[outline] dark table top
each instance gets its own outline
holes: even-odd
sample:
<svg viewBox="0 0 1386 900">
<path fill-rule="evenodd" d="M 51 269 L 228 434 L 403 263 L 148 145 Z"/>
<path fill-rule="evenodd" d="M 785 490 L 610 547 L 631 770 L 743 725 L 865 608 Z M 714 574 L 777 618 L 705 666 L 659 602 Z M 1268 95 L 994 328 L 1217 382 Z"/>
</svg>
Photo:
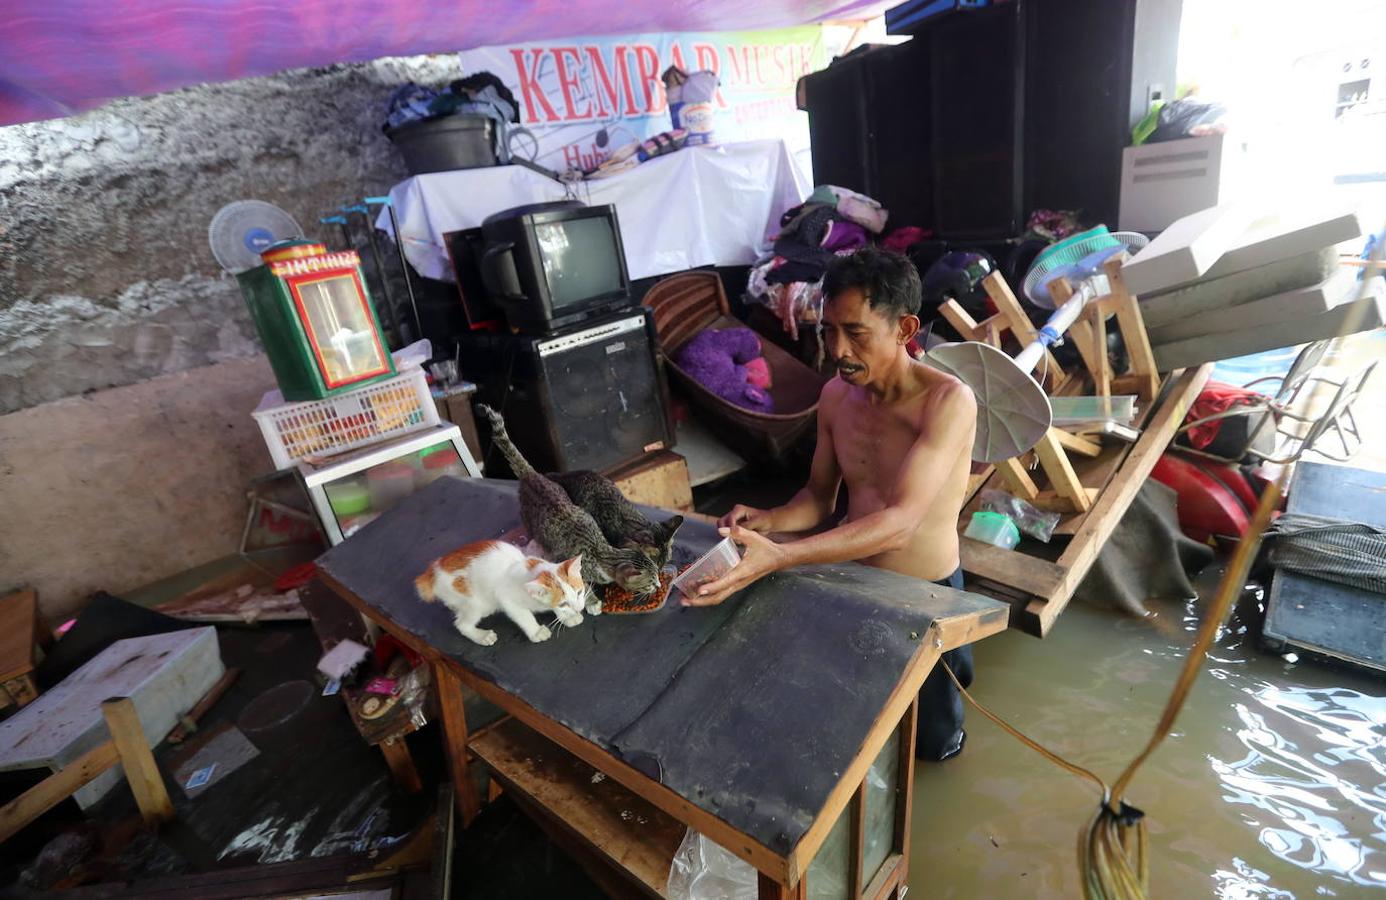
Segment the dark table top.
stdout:
<svg viewBox="0 0 1386 900">
<path fill-rule="evenodd" d="M 916 656 L 934 619 L 1004 622 L 1008 608 L 996 600 L 856 564 L 804 567 L 770 576 L 715 608 L 681 608 L 675 599 L 655 614 L 593 617 L 541 644 L 530 644 L 513 624 L 498 616 L 485 623 L 500 635 L 496 645 L 484 648 L 458 635 L 446 606 L 419 601 L 412 582 L 430 561 L 470 541 L 499 537 L 520 524 L 514 481 L 441 478 L 324 555 L 318 564 L 331 579 L 390 622 L 576 733 L 603 748 L 777 853 L 787 854 L 807 830 Z M 679 532 L 675 562 L 690 562 L 720 539 L 712 525 L 690 520 Z"/>
</svg>

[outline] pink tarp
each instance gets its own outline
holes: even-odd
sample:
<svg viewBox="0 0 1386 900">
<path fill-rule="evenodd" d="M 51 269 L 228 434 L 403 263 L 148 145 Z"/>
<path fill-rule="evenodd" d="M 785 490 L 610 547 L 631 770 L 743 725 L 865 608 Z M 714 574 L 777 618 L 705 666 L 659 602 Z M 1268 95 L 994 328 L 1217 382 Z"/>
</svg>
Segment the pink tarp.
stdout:
<svg viewBox="0 0 1386 900">
<path fill-rule="evenodd" d="M 718 31 L 780 27 L 832 19 L 873 17 L 892 3 L 875 0 L 679 0 L 651 3 L 634 0 L 493 0 L 458 0 L 452 3 L 399 0 L 296 0 L 284 3 L 247 0 L 0 0 L 0 125 L 68 115 L 116 97 L 149 94 L 205 82 L 219 82 L 296 68 L 569 36 L 645 32 Z"/>
</svg>

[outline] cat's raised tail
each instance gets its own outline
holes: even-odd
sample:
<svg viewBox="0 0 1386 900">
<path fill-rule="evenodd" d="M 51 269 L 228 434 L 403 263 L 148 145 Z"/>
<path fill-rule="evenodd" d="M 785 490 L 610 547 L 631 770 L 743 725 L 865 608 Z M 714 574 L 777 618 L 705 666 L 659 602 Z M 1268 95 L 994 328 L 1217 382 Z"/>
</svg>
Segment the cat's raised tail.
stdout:
<svg viewBox="0 0 1386 900">
<path fill-rule="evenodd" d="M 500 449 L 515 476 L 520 478 L 537 473 L 515 446 L 508 435 L 503 417 L 492 408 L 484 404 L 478 404 L 477 408 L 489 419 L 492 427 L 492 439 Z"/>
</svg>

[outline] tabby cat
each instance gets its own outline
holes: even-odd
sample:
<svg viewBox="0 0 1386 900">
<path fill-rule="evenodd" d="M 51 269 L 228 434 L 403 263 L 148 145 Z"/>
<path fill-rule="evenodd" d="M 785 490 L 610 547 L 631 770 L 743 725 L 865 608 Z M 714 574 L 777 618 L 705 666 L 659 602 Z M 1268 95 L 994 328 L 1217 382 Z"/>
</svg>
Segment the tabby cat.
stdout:
<svg viewBox="0 0 1386 900">
<path fill-rule="evenodd" d="M 551 473 L 548 477 L 564 489 L 572 501 L 590 514 L 612 546 L 632 546 L 639 549 L 662 569 L 670 561 L 674 536 L 683 523 L 683 517 L 676 515 L 662 524 L 651 521 L 641 514 L 635 505 L 628 500 L 617 486 L 599 473 L 588 470 L 577 470 L 564 473 Z"/>
<path fill-rule="evenodd" d="M 502 452 L 518 480 L 521 517 L 528 535 L 553 558 L 562 560 L 581 555 L 582 580 L 591 589 L 598 592 L 602 585 L 614 582 L 626 591 L 642 595 L 653 593 L 660 588 L 660 567 L 638 549 L 612 547 L 591 515 L 572 501 L 560 486 L 534 469 L 509 439 L 503 419 L 496 411 L 483 404 L 478 404 L 479 409 L 491 422 L 493 440 Z M 587 603 L 588 614 L 599 614 L 601 607 L 600 597 L 596 597 Z"/>
</svg>

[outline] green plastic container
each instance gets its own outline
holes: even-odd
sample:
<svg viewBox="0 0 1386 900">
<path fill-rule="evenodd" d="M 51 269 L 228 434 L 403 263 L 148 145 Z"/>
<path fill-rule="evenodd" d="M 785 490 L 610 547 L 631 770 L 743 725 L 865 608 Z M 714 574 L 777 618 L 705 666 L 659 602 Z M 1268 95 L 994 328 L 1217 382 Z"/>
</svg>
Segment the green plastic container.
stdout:
<svg viewBox="0 0 1386 900">
<path fill-rule="evenodd" d="M 1014 548 L 1020 541 L 1020 532 L 1010 517 L 1004 514 L 990 511 L 979 511 L 974 513 L 964 535 L 970 538 L 1009 550 Z"/>
</svg>

